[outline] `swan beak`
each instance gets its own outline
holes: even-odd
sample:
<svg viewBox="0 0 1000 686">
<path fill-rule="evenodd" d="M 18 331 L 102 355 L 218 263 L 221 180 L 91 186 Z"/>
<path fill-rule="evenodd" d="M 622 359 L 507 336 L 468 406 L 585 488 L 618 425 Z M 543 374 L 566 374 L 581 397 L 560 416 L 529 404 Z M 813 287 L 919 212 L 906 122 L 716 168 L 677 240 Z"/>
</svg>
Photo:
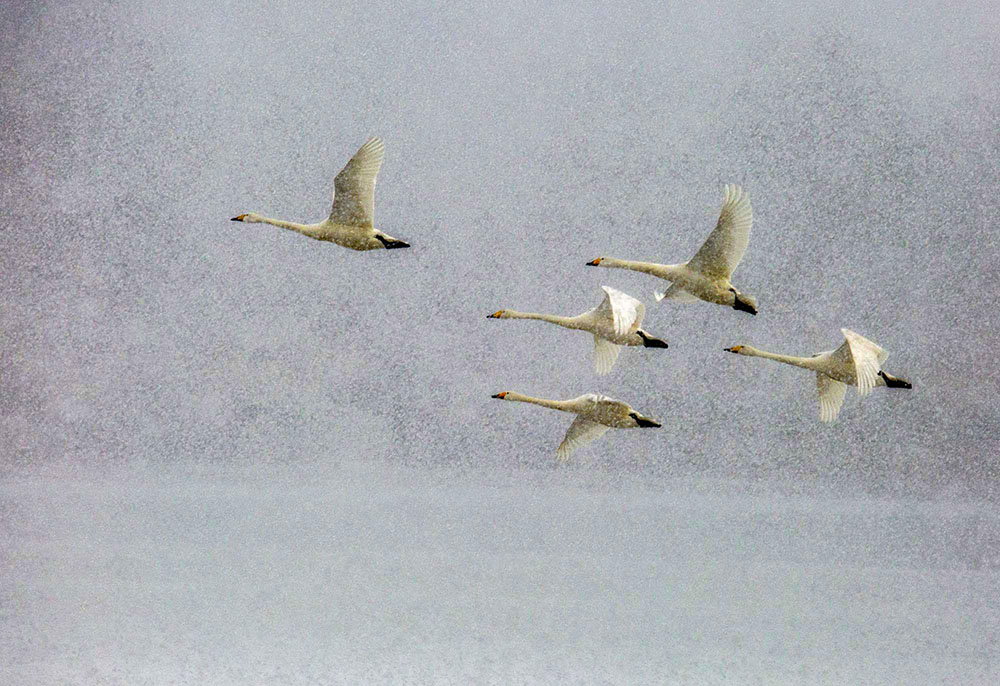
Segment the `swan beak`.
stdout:
<svg viewBox="0 0 1000 686">
<path fill-rule="evenodd" d="M 599 266 L 602 258 L 597 258 L 589 262 L 587 262 L 585 266 Z"/>
<path fill-rule="evenodd" d="M 241 214 L 241 215 L 231 218 L 230 222 L 231 221 L 238 221 L 243 222 L 245 217 L 246 217 L 246 214 Z"/>
<path fill-rule="evenodd" d="M 497 394 L 492 395 L 491 398 L 504 399 L 507 394 L 506 390 L 505 392 L 501 392 Z"/>
<path fill-rule="evenodd" d="M 732 348 L 724 348 L 723 350 L 726 352 L 728 352 L 732 353 L 737 352 Z"/>
<path fill-rule="evenodd" d="M 487 318 L 500 318 L 501 315 L 503 311 L 501 310 L 487 316 Z"/>
</svg>

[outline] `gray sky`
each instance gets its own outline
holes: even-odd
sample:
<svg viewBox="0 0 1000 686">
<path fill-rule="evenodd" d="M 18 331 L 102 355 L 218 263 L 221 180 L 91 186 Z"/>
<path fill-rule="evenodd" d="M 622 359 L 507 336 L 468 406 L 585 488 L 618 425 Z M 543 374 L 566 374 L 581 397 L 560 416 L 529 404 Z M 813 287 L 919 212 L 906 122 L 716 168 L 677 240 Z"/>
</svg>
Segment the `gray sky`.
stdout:
<svg viewBox="0 0 1000 686">
<path fill-rule="evenodd" d="M 872 488 L 933 493 L 944 488 L 995 496 L 998 460 L 996 267 L 1000 144 L 1000 22 L 987 1 L 956 9 L 935 3 L 806 9 L 798 3 L 724 4 L 694 10 L 654 3 L 513 3 L 483 11 L 479 4 L 373 3 L 307 8 L 279 3 L 127 3 L 6 3 L 0 13 L 3 234 L 0 327 L 3 380 L 0 428 L 6 470 L 56 462 L 388 460 L 403 462 L 548 465 L 569 419 L 556 413 L 492 401 L 489 394 L 505 389 L 560 399 L 595 390 L 624 400 L 665 423 L 660 432 L 617 432 L 579 451 L 576 461 L 670 474 L 810 474 L 860 480 Z M 741 183 L 752 196 L 755 218 L 749 249 L 733 281 L 759 301 L 757 318 L 707 304 L 655 305 L 651 293 L 664 284 L 644 275 L 583 267 L 598 255 L 666 262 L 688 260 L 715 222 L 725 183 Z M 328 211 L 333 176 L 371 134 L 385 138 L 387 151 L 376 194 L 376 225 L 414 245 L 407 251 L 356 253 L 263 226 L 228 222 L 239 211 L 314 222 Z M 852 328 L 891 351 L 886 369 L 913 382 L 912 392 L 877 392 L 860 403 L 852 390 L 836 425 L 820 424 L 812 375 L 781 365 L 726 355 L 721 348 L 740 343 L 803 356 L 840 345 L 840 327 Z M 499 307 L 573 315 L 597 304 L 604 283 L 647 301 L 646 329 L 670 341 L 670 350 L 626 350 L 610 377 L 593 376 L 589 337 L 533 322 L 486 321 Z"/>
</svg>

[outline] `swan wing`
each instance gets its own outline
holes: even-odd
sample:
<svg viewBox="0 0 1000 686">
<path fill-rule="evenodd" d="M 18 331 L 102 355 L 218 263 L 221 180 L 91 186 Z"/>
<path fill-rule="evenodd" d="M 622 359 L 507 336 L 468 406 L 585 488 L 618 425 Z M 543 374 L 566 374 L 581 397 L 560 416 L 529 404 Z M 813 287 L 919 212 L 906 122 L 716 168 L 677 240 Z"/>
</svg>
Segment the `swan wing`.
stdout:
<svg viewBox="0 0 1000 686">
<path fill-rule="evenodd" d="M 665 292 L 653 292 L 657 302 L 664 300 L 664 299 L 679 303 L 692 303 L 700 300 L 697 296 L 685 290 L 676 284 L 672 284 Z"/>
<path fill-rule="evenodd" d="M 878 373 L 882 364 L 888 356 L 887 352 L 875 343 L 844 327 L 841 331 L 845 338 L 845 343 L 848 347 L 854 364 L 857 377 L 858 394 L 862 396 L 867 395 L 877 384 L 879 380 Z"/>
<path fill-rule="evenodd" d="M 561 461 L 566 461 L 572 451 L 580 446 L 598 438 L 608 431 L 610 427 L 587 419 L 582 416 L 577 416 L 571 424 L 563 440 L 556 451 L 557 459 Z"/>
<path fill-rule="evenodd" d="M 362 227 L 374 227 L 374 191 L 376 176 L 380 169 L 384 158 L 384 142 L 379 138 L 373 137 L 362 146 L 335 178 L 334 198 L 329 220 L 334 223 Z"/>
<path fill-rule="evenodd" d="M 847 389 L 847 385 L 817 371 L 817 387 L 820 404 L 820 420 L 827 423 L 835 421 L 841 408 Z"/>
<path fill-rule="evenodd" d="M 601 286 L 605 293 L 605 298 L 597 309 L 599 314 L 611 318 L 615 334 L 624 335 L 635 331 L 640 327 L 645 314 L 645 305 L 635 298 L 616 289 L 606 286 Z"/>
<path fill-rule="evenodd" d="M 724 189 L 724 202 L 717 225 L 693 258 L 688 263 L 689 267 L 711 278 L 729 279 L 741 260 L 747 247 L 753 219 L 752 210 L 749 197 L 740 186 L 726 185 Z"/>
<path fill-rule="evenodd" d="M 622 347 L 594 334 L 594 356 L 595 370 L 598 375 L 605 375 L 609 373 L 614 365 L 620 353 Z"/>
</svg>

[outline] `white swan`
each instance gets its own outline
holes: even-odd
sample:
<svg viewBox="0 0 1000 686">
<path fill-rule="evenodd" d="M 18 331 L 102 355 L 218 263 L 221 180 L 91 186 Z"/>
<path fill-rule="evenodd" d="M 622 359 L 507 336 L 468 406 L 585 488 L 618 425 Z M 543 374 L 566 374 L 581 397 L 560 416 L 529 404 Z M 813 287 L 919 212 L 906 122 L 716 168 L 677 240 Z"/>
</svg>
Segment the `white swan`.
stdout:
<svg viewBox="0 0 1000 686">
<path fill-rule="evenodd" d="M 570 317 L 557 315 L 520 312 L 513 310 L 500 310 L 486 317 L 502 319 L 534 319 L 549 322 L 566 328 L 591 332 L 594 338 L 594 360 L 597 374 L 602 375 L 609 373 L 618 357 L 622 346 L 642 346 L 654 348 L 668 348 L 667 342 L 652 336 L 640 328 L 645 312 L 645 305 L 636 299 L 622 292 L 607 286 L 601 286 L 605 293 L 604 300 L 596 307 L 579 315 Z"/>
<path fill-rule="evenodd" d="M 530 403 L 549 408 L 577 414 L 556 452 L 558 461 L 566 461 L 573 450 L 582 445 L 601 436 L 610 428 L 636 428 L 661 427 L 660 423 L 635 411 L 630 405 L 598 394 L 586 394 L 570 400 L 559 401 L 536 398 L 513 392 L 504 391 L 490 397 L 506 400 Z"/>
<path fill-rule="evenodd" d="M 686 263 L 667 265 L 600 257 L 588 262 L 587 266 L 596 266 L 627 269 L 647 273 L 672 282 L 671 286 L 663 293 L 655 293 L 657 301 L 665 299 L 681 302 L 693 302 L 699 299 L 709 302 L 724 305 L 756 315 L 757 311 L 755 299 L 748 294 L 740 293 L 729 281 L 747 249 L 753 218 L 749 196 L 738 186 L 727 184 L 724 188 L 724 202 L 717 225 L 693 258 Z"/>
<path fill-rule="evenodd" d="M 374 191 L 376 176 L 384 159 L 384 142 L 374 136 L 363 145 L 336 177 L 332 209 L 326 219 L 314 224 L 300 224 L 266 217 L 253 213 L 241 214 L 231 220 L 250 223 L 266 223 L 294 231 L 317 240 L 328 241 L 355 250 L 407 248 L 410 244 L 394 238 L 374 228 Z"/>
<path fill-rule="evenodd" d="M 911 389 L 913 385 L 880 369 L 889 354 L 880 346 L 852 331 L 844 328 L 842 332 L 846 341 L 837 349 L 818 353 L 810 357 L 799 357 L 776 354 L 757 349 L 747 345 L 738 345 L 723 350 L 741 355 L 761 357 L 816 371 L 817 387 L 820 404 L 820 417 L 823 422 L 831 422 L 835 420 L 841 408 L 848 385 L 857 387 L 859 396 L 865 396 L 876 386 Z"/>
</svg>

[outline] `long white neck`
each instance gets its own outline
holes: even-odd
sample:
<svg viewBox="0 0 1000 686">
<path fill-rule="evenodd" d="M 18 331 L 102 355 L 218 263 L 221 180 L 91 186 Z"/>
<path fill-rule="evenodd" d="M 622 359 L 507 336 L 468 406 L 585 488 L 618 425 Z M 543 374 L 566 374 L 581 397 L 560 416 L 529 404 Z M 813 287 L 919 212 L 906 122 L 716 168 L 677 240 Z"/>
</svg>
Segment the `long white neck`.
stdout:
<svg viewBox="0 0 1000 686">
<path fill-rule="evenodd" d="M 303 224 L 256 215 L 253 218 L 254 222 L 267 223 L 281 228 L 291 230 L 309 236 L 313 236 L 316 230 L 316 226 Z"/>
<path fill-rule="evenodd" d="M 754 348 L 750 346 L 742 346 L 741 354 L 769 359 L 795 366 L 813 370 L 817 369 L 821 361 L 820 358 L 812 357 L 801 357 L 778 354 Z"/>
<path fill-rule="evenodd" d="M 572 317 L 549 314 L 524 312 L 520 312 L 506 309 L 502 318 L 529 319 L 544 321 L 551 323 L 570 329 L 580 329 L 580 324 L 579 317 Z"/>
<path fill-rule="evenodd" d="M 573 401 L 561 401 L 536 398 L 513 392 L 507 392 L 505 396 L 505 400 L 525 402 L 538 405 L 543 407 L 570 412 L 575 411 L 569 408 Z"/>
<path fill-rule="evenodd" d="M 667 265 L 637 261 L 614 259 L 616 258 L 602 258 L 598 266 L 603 267 L 625 269 L 649 274 L 661 278 L 669 280 L 671 276 L 676 274 L 676 270 L 684 265 Z"/>
</svg>

